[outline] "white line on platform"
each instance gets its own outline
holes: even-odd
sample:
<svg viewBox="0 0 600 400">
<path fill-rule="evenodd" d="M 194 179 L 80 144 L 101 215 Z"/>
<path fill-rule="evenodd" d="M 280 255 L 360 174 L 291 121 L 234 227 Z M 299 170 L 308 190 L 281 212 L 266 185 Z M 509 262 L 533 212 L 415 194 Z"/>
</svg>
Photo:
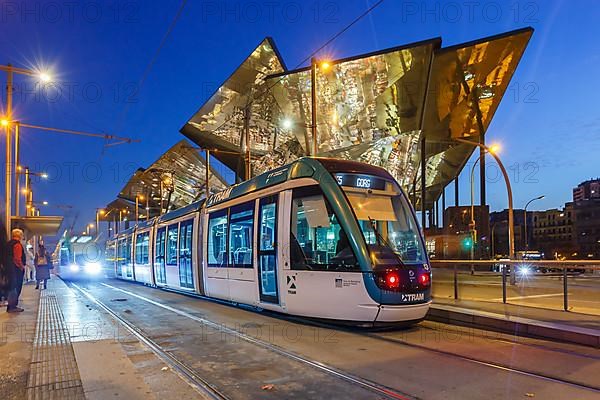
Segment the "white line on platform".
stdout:
<svg viewBox="0 0 600 400">
<path fill-rule="evenodd" d="M 563 296 L 563 293 L 556 293 L 552 294 L 545 294 L 535 295 L 523 296 L 507 297 L 507 300 L 520 300 L 534 298 L 541 298 L 550 297 Z M 492 299 L 492 301 L 501 301 L 504 299 L 500 298 L 495 298 L 497 299 Z"/>
</svg>

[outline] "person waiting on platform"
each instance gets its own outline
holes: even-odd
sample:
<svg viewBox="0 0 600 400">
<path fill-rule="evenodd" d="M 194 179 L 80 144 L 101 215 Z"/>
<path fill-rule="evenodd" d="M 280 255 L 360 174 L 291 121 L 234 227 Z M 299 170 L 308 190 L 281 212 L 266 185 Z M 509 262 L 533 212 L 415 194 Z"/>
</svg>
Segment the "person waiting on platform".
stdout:
<svg viewBox="0 0 600 400">
<path fill-rule="evenodd" d="M 50 257 L 43 244 L 39 244 L 38 251 L 35 256 L 36 278 L 36 289 L 40 289 L 40 283 L 44 284 L 43 285 L 43 289 L 46 289 L 47 285 L 47 280 L 50 279 Z"/>
<path fill-rule="evenodd" d="M 26 283 L 35 281 L 35 270 L 34 261 L 33 246 L 28 242 L 25 247 L 26 255 L 25 276 L 24 280 Z"/>
<path fill-rule="evenodd" d="M 24 235 L 22 230 L 18 229 L 12 229 L 12 239 L 7 244 L 7 269 L 11 284 L 8 296 L 7 312 L 11 313 L 24 311 L 22 308 L 18 307 L 18 303 L 22 288 L 26 258 L 24 247 L 21 242 Z"/>
</svg>

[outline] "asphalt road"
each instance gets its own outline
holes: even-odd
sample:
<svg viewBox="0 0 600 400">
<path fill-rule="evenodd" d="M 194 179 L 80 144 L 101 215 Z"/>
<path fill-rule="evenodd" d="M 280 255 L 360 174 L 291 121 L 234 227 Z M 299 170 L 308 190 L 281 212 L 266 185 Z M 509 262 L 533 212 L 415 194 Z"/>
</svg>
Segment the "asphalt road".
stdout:
<svg viewBox="0 0 600 400">
<path fill-rule="evenodd" d="M 231 399 L 271 398 L 336 399 L 383 398 L 380 394 L 327 373 L 314 366 L 325 366 L 389 389 L 403 398 L 434 399 L 526 398 L 561 399 L 567 398 L 597 399 L 600 391 L 597 378 L 600 374 L 600 352 L 595 349 L 540 340 L 521 338 L 469 328 L 426 322 L 408 329 L 385 332 L 367 332 L 306 323 L 120 281 L 109 280 L 104 282 L 80 283 L 80 287 L 162 346 Z M 313 362 L 312 366 L 232 335 L 232 330 Z M 103 313 L 75 289 L 71 288 L 74 296 L 86 305 L 86 312 Z M 74 309 L 64 315 L 68 322 L 77 322 L 78 314 Z M 210 326 L 199 321 L 210 321 Z"/>
<path fill-rule="evenodd" d="M 556 310 L 563 310 L 563 280 L 561 274 L 547 274 L 536 273 L 518 277 L 516 286 L 507 285 L 507 303 L 545 308 Z M 589 314 L 600 314 L 600 274 L 568 274 L 567 282 L 568 286 L 568 300 L 569 310 Z M 458 271 L 458 289 L 459 299 L 468 300 L 502 302 L 502 276 L 496 273 L 476 271 L 474 276 L 467 271 Z M 433 268 L 433 296 L 437 298 L 454 298 L 454 282 L 452 269 L 444 268 Z"/>
</svg>

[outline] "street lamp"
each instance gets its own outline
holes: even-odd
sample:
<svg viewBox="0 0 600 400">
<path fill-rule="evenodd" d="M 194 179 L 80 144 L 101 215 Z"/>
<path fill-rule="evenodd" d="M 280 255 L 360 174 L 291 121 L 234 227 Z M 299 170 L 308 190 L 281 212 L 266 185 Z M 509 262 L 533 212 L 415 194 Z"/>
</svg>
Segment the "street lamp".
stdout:
<svg viewBox="0 0 600 400">
<path fill-rule="evenodd" d="M 487 151 L 496 161 L 503 175 L 507 189 L 508 205 L 508 218 L 509 250 L 509 257 L 512 261 L 515 257 L 514 234 L 514 226 L 513 203 L 512 187 L 511 186 L 509 177 L 505 168 L 497 154 L 489 147 L 477 142 L 473 142 L 465 139 L 455 138 L 456 141 L 479 147 L 480 148 Z M 510 273 L 510 279 L 511 285 L 516 284 L 516 279 L 515 268 L 511 268 Z"/>
<path fill-rule="evenodd" d="M 100 223 L 99 218 L 100 220 L 100 215 L 104 216 L 106 213 L 106 211 L 104 209 L 98 208 L 96 210 L 96 236 L 99 236 Z"/>
<path fill-rule="evenodd" d="M 135 219 L 137 224 L 139 217 L 139 201 L 143 201 L 144 200 L 144 196 L 142 195 L 137 195 L 136 193 L 135 200 Z"/>
<path fill-rule="evenodd" d="M 545 198 L 545 195 L 541 195 L 532 199 L 527 202 L 524 208 L 524 226 L 525 246 L 526 254 L 528 253 L 529 247 L 528 239 L 527 224 L 527 208 L 531 202 L 538 200 L 541 200 Z"/>
<path fill-rule="evenodd" d="M 0 65 L 0 70 L 7 73 L 7 79 L 6 88 L 7 92 L 6 103 L 6 114 L 0 124 L 5 128 L 6 138 L 6 152 L 5 207 L 5 215 L 7 235 L 10 235 L 11 229 L 12 203 L 12 166 L 13 158 L 11 146 L 11 122 L 13 118 L 12 111 L 13 77 L 14 73 L 36 77 L 42 82 L 47 83 L 51 81 L 51 76 L 46 72 L 38 70 L 38 71 L 15 67 L 10 64 L 5 65 Z M 15 139 L 15 145 L 18 146 L 18 124 L 16 124 Z M 18 160 L 18 155 L 15 155 L 15 160 Z"/>
<path fill-rule="evenodd" d="M 326 61 L 319 62 L 314 56 L 311 59 L 311 120 L 312 146 L 312 156 L 316 156 L 318 149 L 317 124 L 317 109 L 316 76 L 318 66 L 323 71 L 327 71 L 330 67 L 330 63 Z"/>
<path fill-rule="evenodd" d="M 20 171 L 18 167 L 17 172 L 17 189 L 19 189 L 18 181 L 19 183 L 18 174 L 24 174 L 25 178 L 25 187 L 22 193 L 26 196 L 25 202 L 26 206 L 26 216 L 30 215 L 27 211 L 32 209 L 33 199 L 33 192 L 31 188 L 31 176 L 37 176 L 43 179 L 48 179 L 48 174 L 44 172 L 34 172 L 30 171 L 29 167 L 25 167 L 24 171 Z M 15 215 L 19 216 L 19 202 L 17 202 L 17 207 Z"/>
<path fill-rule="evenodd" d="M 487 153 L 498 153 L 501 147 L 497 144 L 493 144 L 481 152 L 473 165 L 471 169 L 470 178 L 470 186 L 471 191 L 470 194 L 471 206 L 470 210 L 471 220 L 469 226 L 472 238 L 472 244 L 470 252 L 472 261 L 474 257 L 474 252 L 475 244 L 477 240 L 477 235 L 476 224 L 474 214 L 474 176 L 475 168 L 480 161 L 482 157 Z M 474 274 L 474 266 L 475 265 L 471 264 L 471 274 Z"/>
</svg>

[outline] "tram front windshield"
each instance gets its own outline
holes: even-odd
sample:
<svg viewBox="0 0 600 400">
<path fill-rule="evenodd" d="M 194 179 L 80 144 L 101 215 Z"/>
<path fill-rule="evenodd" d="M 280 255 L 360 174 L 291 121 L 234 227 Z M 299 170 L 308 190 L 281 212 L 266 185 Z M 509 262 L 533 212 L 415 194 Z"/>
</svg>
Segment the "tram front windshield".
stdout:
<svg viewBox="0 0 600 400">
<path fill-rule="evenodd" d="M 376 264 L 406 264 L 425 263 L 426 261 L 424 245 L 420 236 L 419 229 L 407 199 L 396 184 L 391 182 L 385 182 L 381 190 L 377 190 L 342 186 L 353 209 L 372 257 Z"/>
</svg>

